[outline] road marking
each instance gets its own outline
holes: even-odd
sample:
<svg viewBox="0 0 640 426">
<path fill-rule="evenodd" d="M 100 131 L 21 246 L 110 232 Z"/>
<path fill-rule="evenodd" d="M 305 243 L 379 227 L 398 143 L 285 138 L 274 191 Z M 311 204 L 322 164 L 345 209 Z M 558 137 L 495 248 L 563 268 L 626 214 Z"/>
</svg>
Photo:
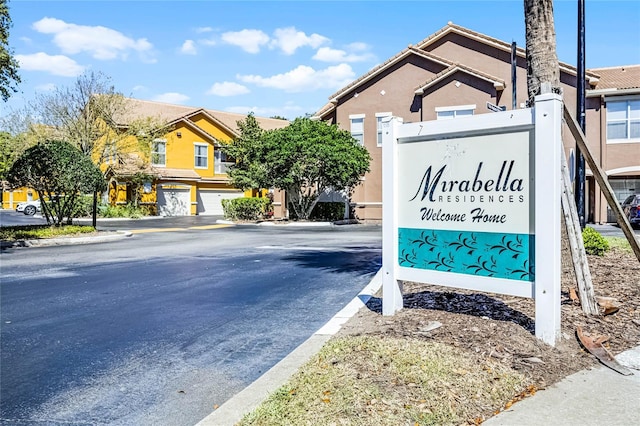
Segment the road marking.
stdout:
<svg viewBox="0 0 640 426">
<path fill-rule="evenodd" d="M 161 232 L 171 232 L 183 230 L 186 228 L 150 228 L 148 229 L 144 229 L 132 230 L 131 232 L 134 234 L 148 233 Z"/>
<path fill-rule="evenodd" d="M 211 225 L 195 226 L 187 228 L 189 229 L 205 229 L 203 230 L 210 229 L 217 229 L 235 226 L 232 224 L 217 224 L 215 225 Z"/>
<path fill-rule="evenodd" d="M 150 233 L 163 232 L 172 232 L 188 230 L 204 230 L 217 229 L 235 226 L 230 224 L 219 224 L 217 225 L 211 225 L 197 226 L 181 228 L 160 228 L 140 229 L 130 231 L 134 234 Z"/>
</svg>

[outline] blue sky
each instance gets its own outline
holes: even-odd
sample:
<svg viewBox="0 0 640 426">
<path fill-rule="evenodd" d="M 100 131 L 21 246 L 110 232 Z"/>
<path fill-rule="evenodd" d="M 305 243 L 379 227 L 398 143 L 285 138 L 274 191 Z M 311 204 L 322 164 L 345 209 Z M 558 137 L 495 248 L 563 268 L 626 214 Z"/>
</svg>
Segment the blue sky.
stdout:
<svg viewBox="0 0 640 426">
<path fill-rule="evenodd" d="M 37 93 L 73 84 L 76 76 L 86 70 L 100 71 L 110 76 L 117 91 L 136 98 L 242 113 L 254 112 L 260 116 L 280 115 L 291 119 L 319 110 L 334 92 L 411 44 L 416 43 L 445 26 L 449 21 L 495 38 L 525 46 L 523 0 L 481 1 L 220 1 L 47 1 L 12 0 L 8 3 L 13 24 L 9 43 L 21 65 L 21 91 L 1 107 L 0 114 L 23 105 Z M 586 0 L 586 68 L 640 64 L 640 0 Z M 556 0 L 554 5 L 559 60 L 576 65 L 577 0 Z"/>
</svg>

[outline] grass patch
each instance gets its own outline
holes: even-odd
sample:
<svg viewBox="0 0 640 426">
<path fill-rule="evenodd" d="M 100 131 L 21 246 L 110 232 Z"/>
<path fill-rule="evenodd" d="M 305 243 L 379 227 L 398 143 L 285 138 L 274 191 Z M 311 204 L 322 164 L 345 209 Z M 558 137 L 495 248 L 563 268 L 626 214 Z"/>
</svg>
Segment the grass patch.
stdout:
<svg viewBox="0 0 640 426">
<path fill-rule="evenodd" d="M 239 424 L 244 426 L 332 424 L 343 425 L 409 424 L 414 425 L 456 425 L 465 423 L 481 412 L 497 410 L 527 386 L 525 377 L 488 357 L 481 362 L 461 349 L 425 340 L 388 338 L 377 336 L 358 336 L 332 339 L 282 387 L 272 394 L 255 410 L 245 416 Z"/>
<path fill-rule="evenodd" d="M 73 236 L 95 232 L 95 229 L 91 226 L 64 225 L 62 226 L 36 225 L 31 225 L 27 226 L 20 226 L 0 227 L 0 239 L 3 241 L 11 241 L 37 239 L 43 239 L 69 236 Z"/>
<path fill-rule="evenodd" d="M 620 237 L 606 236 L 605 239 L 608 242 L 610 249 L 620 250 L 629 253 L 633 253 L 632 249 L 628 240 L 624 237 Z"/>
</svg>

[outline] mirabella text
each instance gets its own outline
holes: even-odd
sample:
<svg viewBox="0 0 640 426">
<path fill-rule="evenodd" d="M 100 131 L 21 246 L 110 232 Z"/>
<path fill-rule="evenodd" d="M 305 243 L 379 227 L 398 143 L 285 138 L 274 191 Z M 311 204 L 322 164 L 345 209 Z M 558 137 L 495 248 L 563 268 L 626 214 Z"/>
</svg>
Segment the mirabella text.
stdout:
<svg viewBox="0 0 640 426">
<path fill-rule="evenodd" d="M 451 180 L 441 179 L 448 165 L 442 166 L 432 177 L 432 166 L 428 167 L 423 175 L 419 186 L 414 196 L 409 201 L 418 200 L 423 202 L 450 203 L 525 203 L 524 189 L 525 179 L 512 176 L 514 170 L 515 160 L 502 162 L 500 170 L 492 180 L 483 176 L 483 162 L 479 162 L 473 179 Z M 507 214 L 503 213 L 488 212 L 482 207 L 471 208 L 465 212 L 459 212 L 444 211 L 438 206 L 433 207 L 420 207 L 421 221 L 446 222 L 462 222 L 503 224 L 507 222 Z"/>
</svg>

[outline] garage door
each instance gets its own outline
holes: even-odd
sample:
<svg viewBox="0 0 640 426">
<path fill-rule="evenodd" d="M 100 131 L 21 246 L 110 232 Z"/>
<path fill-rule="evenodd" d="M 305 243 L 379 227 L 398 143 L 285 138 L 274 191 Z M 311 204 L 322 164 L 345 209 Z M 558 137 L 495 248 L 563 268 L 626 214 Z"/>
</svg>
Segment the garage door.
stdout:
<svg viewBox="0 0 640 426">
<path fill-rule="evenodd" d="M 222 200 L 227 199 L 241 198 L 245 194 L 241 191 L 233 191 L 211 190 L 198 190 L 198 214 L 203 215 L 223 215 Z"/>
<path fill-rule="evenodd" d="M 177 188 L 174 186 L 161 186 L 158 187 L 157 194 L 157 200 L 158 212 L 160 216 L 186 216 L 190 215 L 190 208 L 191 200 L 189 188 Z"/>
</svg>

